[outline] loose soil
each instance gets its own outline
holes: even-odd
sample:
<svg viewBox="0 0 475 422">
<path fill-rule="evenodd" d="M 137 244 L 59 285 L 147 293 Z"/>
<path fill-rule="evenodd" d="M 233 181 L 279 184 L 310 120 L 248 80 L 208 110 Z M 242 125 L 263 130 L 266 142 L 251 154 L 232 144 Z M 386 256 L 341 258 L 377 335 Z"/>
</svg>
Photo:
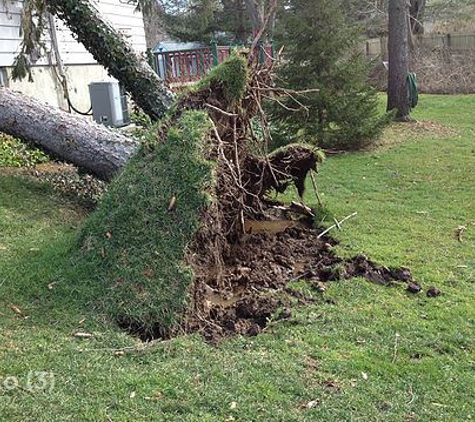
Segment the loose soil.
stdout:
<svg viewBox="0 0 475 422">
<path fill-rule="evenodd" d="M 324 291 L 326 283 L 357 277 L 362 277 L 373 283 L 387 286 L 399 283 L 409 286 L 416 285 L 410 271 L 405 268 L 389 268 L 376 264 L 361 254 L 349 259 L 339 258 L 334 249 L 337 241 L 330 237 L 318 238 L 320 230 L 284 221 L 271 223 L 269 231 L 245 235 L 239 244 L 234 245 L 218 278 L 215 268 L 208 268 L 198 274 L 195 295 L 195 310 L 188 320 L 186 330 L 202 333 L 207 340 L 212 341 L 235 335 L 255 336 L 263 331 L 271 318 L 279 319 L 288 318 L 291 314 L 289 309 L 292 304 L 315 302 L 314 297 L 306 297 L 289 285 L 292 281 L 305 280 L 317 291 Z M 284 229 L 278 233 L 274 231 L 279 222 Z"/>
<path fill-rule="evenodd" d="M 350 259 L 339 258 L 334 249 L 338 242 L 330 236 L 317 239 L 322 230 L 309 227 L 294 221 L 284 220 L 282 221 L 246 222 L 246 228 L 253 228 L 258 232 L 246 234 L 229 252 L 222 268 L 208 267 L 195 268 L 196 276 L 194 295 L 194 305 L 181 331 L 186 333 L 199 332 L 208 341 L 214 343 L 224 338 L 237 335 L 256 336 L 265 330 L 270 320 L 288 319 L 292 316 L 291 307 L 318 302 L 322 296 L 318 296 L 330 282 L 357 277 L 362 277 L 373 283 L 387 286 L 402 284 L 409 292 L 411 286 L 421 286 L 414 282 L 411 272 L 406 268 L 390 268 L 376 264 L 365 256 L 360 254 Z M 160 328 L 157 324 L 156 336 L 142 333 L 123 322 L 122 326 L 147 341 L 160 337 Z M 297 281 L 305 281 L 316 293 L 305 295 L 291 284 Z"/>
</svg>

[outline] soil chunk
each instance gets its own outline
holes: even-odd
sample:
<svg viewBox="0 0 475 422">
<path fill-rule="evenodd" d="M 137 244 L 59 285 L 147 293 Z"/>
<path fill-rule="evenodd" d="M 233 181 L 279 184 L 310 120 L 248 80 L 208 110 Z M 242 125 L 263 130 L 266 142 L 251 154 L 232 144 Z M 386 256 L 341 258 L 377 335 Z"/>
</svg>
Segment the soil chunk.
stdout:
<svg viewBox="0 0 475 422">
<path fill-rule="evenodd" d="M 255 233 L 246 235 L 242 242 L 234 246 L 225 260 L 219 280 L 216 276 L 216 268 L 209 268 L 202 272 L 197 281 L 197 288 L 195 294 L 195 310 L 188 321 L 187 330 L 200 332 L 210 341 L 215 342 L 221 338 L 236 335 L 255 336 L 262 332 L 275 314 L 277 319 L 290 314 L 291 304 L 315 302 L 314 298 L 307 298 L 300 292 L 289 287 L 289 281 L 306 280 L 315 286 L 321 286 L 333 281 L 362 277 L 373 283 L 387 286 L 402 282 L 409 289 L 413 286 L 421 287 L 414 282 L 410 270 L 406 268 L 390 268 L 376 264 L 363 254 L 345 260 L 337 256 L 333 248 L 338 242 L 329 236 L 322 239 L 317 239 L 321 229 L 302 226 L 291 226 L 281 223 L 282 231 L 274 231 L 279 224 L 268 225 L 269 231 L 259 230 Z M 255 222 L 246 225 L 255 226 Z M 322 292 L 326 289 L 316 289 Z"/>
</svg>

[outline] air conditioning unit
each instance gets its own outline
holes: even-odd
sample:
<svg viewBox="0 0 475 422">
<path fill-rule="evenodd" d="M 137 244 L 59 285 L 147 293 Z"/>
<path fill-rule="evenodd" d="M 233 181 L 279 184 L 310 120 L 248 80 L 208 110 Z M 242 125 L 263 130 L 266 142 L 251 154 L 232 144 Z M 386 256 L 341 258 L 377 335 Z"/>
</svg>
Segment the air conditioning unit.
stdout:
<svg viewBox="0 0 475 422">
<path fill-rule="evenodd" d="M 92 107 L 93 117 L 96 122 L 108 126 L 115 127 L 119 127 L 127 125 L 130 123 L 130 116 L 128 111 L 126 94 L 124 90 L 117 81 L 109 81 L 107 82 L 93 82 L 89 85 L 89 89 Z"/>
</svg>

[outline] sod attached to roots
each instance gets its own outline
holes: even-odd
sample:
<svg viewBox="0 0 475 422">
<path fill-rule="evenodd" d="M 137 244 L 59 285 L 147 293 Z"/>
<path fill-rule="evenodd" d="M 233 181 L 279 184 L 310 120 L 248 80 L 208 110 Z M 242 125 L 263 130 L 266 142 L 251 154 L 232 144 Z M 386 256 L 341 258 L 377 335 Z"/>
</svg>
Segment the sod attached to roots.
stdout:
<svg viewBox="0 0 475 422">
<path fill-rule="evenodd" d="M 168 337 L 180 328 L 201 327 L 196 321 L 207 321 L 216 314 L 208 305 L 207 293 L 215 290 L 224 296 L 233 293 L 232 281 L 225 282 L 225 263 L 232 255 L 231 249 L 242 240 L 245 219 L 265 219 L 265 195 L 272 189 L 283 190 L 292 181 L 302 184 L 307 173 L 320 159 L 315 149 L 293 146 L 268 159 L 249 154 L 249 142 L 260 142 L 252 138 L 251 119 L 259 112 L 260 91 L 251 89 L 253 83 L 268 82 L 266 72 L 248 67 L 247 58 L 235 55 L 213 71 L 196 87 L 180 98 L 165 120 L 150 132 L 150 138 L 115 180 L 82 231 L 80 242 L 86 259 L 97 263 L 97 274 L 104 293 L 97 298 L 97 304 L 122 326 L 144 338 Z"/>
<path fill-rule="evenodd" d="M 139 151 L 113 183 L 82 231 L 81 240 L 87 258 L 97 260 L 100 280 L 108 289 L 106 295 L 98 300 L 107 313 L 122 325 L 146 337 L 168 335 L 180 323 L 194 278 L 192 271 L 184 262 L 185 249 L 200 226 L 200 214 L 211 199 L 208 192 L 212 182 L 213 164 L 205 160 L 203 152 L 205 138 L 211 125 L 205 112 L 187 111 L 169 128 L 166 140 L 151 142 Z"/>
<path fill-rule="evenodd" d="M 266 156 L 255 156 L 252 151 L 265 151 L 267 127 L 262 107 L 262 92 L 272 92 L 272 68 L 264 68 L 235 55 L 212 72 L 206 80 L 180 98 L 165 120 L 151 131 L 148 139 L 113 183 L 82 231 L 80 241 L 85 259 L 96 264 L 98 282 L 103 287 L 95 302 L 119 325 L 144 339 L 169 337 L 183 330 L 200 332 L 210 341 L 234 334 L 255 335 L 261 332 L 274 312 L 287 305 L 287 284 L 291 279 L 312 278 L 325 282 L 338 276 L 346 278 L 356 275 L 383 284 L 396 280 L 412 283 L 410 273 L 403 269 L 389 270 L 376 265 L 364 257 L 347 261 L 340 259 L 331 248 L 332 240 L 328 237 L 321 239 L 313 225 L 315 214 L 302 204 L 286 207 L 269 198 L 268 193 L 285 191 L 292 183 L 302 197 L 308 172 L 316 169 L 323 156 L 315 147 L 299 144 L 288 145 Z M 251 128 L 256 117 L 261 121 L 263 137 L 259 138 Z M 272 232 L 276 224 L 283 231 Z M 259 234 L 259 227 L 268 227 Z"/>
</svg>

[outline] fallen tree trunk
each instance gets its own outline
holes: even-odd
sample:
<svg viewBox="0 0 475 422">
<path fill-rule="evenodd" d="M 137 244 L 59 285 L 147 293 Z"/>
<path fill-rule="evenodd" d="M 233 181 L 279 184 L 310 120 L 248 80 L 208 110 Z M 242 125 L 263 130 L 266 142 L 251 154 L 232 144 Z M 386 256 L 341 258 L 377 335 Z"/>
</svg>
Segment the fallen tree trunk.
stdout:
<svg viewBox="0 0 475 422">
<path fill-rule="evenodd" d="M 74 116 L 21 94 L 2 87 L 0 91 L 0 131 L 38 145 L 47 151 L 93 174 L 106 181 L 110 181 L 117 172 L 129 159 L 138 144 L 133 140 L 119 133 L 108 130 L 104 127 L 82 118 Z"/>
<path fill-rule="evenodd" d="M 108 182 L 131 156 L 136 144 L 133 140 L 83 119 L 74 117 L 15 92 L 0 87 L 0 131 L 38 145 L 44 149 Z M 78 39 L 100 64 L 104 66 L 112 76 L 119 80 L 132 97 L 137 105 L 154 120 L 161 118 L 171 106 L 174 100 L 170 91 L 165 87 L 163 82 L 143 58 L 139 57 L 130 46 L 87 0 L 43 0 L 49 11 L 62 19 Z M 25 37 L 24 44 L 34 42 L 29 38 Z"/>
</svg>

